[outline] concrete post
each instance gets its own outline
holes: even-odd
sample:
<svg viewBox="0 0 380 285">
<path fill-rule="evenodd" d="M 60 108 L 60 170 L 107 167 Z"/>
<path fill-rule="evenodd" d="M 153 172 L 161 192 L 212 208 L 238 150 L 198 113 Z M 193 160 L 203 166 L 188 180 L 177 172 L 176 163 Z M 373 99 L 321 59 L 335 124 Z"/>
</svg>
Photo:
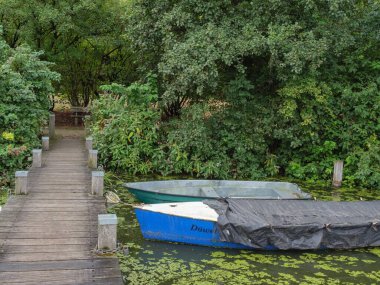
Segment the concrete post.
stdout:
<svg viewBox="0 0 380 285">
<path fill-rule="evenodd" d="M 91 194 L 101 196 L 103 196 L 104 182 L 104 172 L 102 171 L 92 171 L 92 189 Z"/>
<path fill-rule="evenodd" d="M 49 137 L 53 138 L 55 135 L 55 115 L 54 113 L 50 113 L 49 116 Z"/>
<path fill-rule="evenodd" d="M 44 136 L 43 138 L 42 136 L 42 148 L 44 151 L 48 151 L 49 149 L 49 137 Z"/>
<path fill-rule="evenodd" d="M 16 171 L 15 174 L 15 194 L 27 194 L 28 190 L 27 189 L 27 183 L 28 171 Z"/>
<path fill-rule="evenodd" d="M 117 216 L 114 214 L 102 214 L 98 215 L 98 249 L 100 250 L 104 249 L 105 250 L 115 250 L 117 247 Z"/>
<path fill-rule="evenodd" d="M 97 159 L 98 151 L 96 150 L 89 150 L 88 159 L 88 167 L 94 169 L 98 168 L 97 167 Z"/>
<path fill-rule="evenodd" d="M 335 187 L 341 187 L 342 183 L 343 175 L 343 161 L 339 160 L 340 161 L 335 161 L 334 164 L 333 180 L 332 185 Z"/>
<path fill-rule="evenodd" d="M 41 167 L 42 165 L 42 150 L 40 149 L 33 149 L 32 154 L 33 152 L 33 156 L 32 167 Z"/>
<path fill-rule="evenodd" d="M 93 138 L 91 137 L 87 137 L 86 140 L 86 147 L 88 150 L 92 150 L 93 146 Z"/>
<path fill-rule="evenodd" d="M 85 131 L 86 135 L 90 134 L 90 129 L 89 124 L 90 126 L 90 115 L 85 115 L 84 117 L 84 121 Z"/>
</svg>

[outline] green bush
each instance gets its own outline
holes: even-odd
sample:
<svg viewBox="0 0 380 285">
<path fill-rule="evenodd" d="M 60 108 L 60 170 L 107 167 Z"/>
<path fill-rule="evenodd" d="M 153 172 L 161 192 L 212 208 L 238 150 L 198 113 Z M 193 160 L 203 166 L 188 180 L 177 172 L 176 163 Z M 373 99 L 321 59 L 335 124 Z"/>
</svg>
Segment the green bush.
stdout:
<svg viewBox="0 0 380 285">
<path fill-rule="evenodd" d="M 159 135 L 159 127 L 158 123 L 160 116 L 159 112 L 151 102 L 156 100 L 155 93 L 155 85 L 154 80 L 144 84 L 133 84 L 127 88 L 115 84 L 108 86 L 103 86 L 102 89 L 109 92 L 93 103 L 92 108 L 92 131 L 96 146 L 100 154 L 100 160 L 107 167 L 121 171 L 126 171 L 133 174 L 144 174 L 151 173 L 155 170 L 153 158 L 157 156 L 160 150 L 158 145 Z"/>
<path fill-rule="evenodd" d="M 23 168 L 27 160 L 27 156 L 31 153 L 31 149 L 40 144 L 38 137 L 40 136 L 41 127 L 47 118 L 49 106 L 49 96 L 54 90 L 52 86 L 52 81 L 59 79 L 59 75 L 55 72 L 51 72 L 49 68 L 51 64 L 39 59 L 42 53 L 38 52 L 34 52 L 29 48 L 25 46 L 21 46 L 15 49 L 10 48 L 0 37 L 0 177 L 6 178 L 14 170 Z"/>
<path fill-rule="evenodd" d="M 226 108 L 218 107 L 218 102 L 211 104 L 201 103 L 190 105 L 184 108 L 180 117 L 166 121 L 161 121 L 161 111 L 157 106 L 157 87 L 154 79 L 150 78 L 145 84 L 135 83 L 128 87 L 115 84 L 101 87 L 106 93 L 92 104 L 92 133 L 100 154 L 100 161 L 108 168 L 133 174 L 146 174 L 159 173 L 164 175 L 175 174 L 188 174 L 200 177 L 225 179 L 233 177 L 238 178 L 256 179 L 264 176 L 277 174 L 278 169 L 275 156 L 268 154 L 263 138 L 262 124 L 258 124 L 257 118 L 245 114 L 241 115 L 238 110 L 243 103 L 239 101 Z M 247 87 L 238 85 L 242 94 Z"/>
<path fill-rule="evenodd" d="M 367 115 L 378 111 L 373 107 L 371 113 L 359 112 L 355 114 L 356 126 L 348 126 L 354 114 L 346 114 L 344 119 L 336 120 L 350 108 L 365 109 L 360 102 L 346 100 L 345 95 L 334 93 L 326 83 L 320 83 L 310 80 L 290 84 L 281 90 L 281 98 L 253 96 L 253 88 L 243 76 L 229 82 L 223 101 L 212 100 L 195 102 L 183 108 L 180 116 L 163 121 L 161 117 L 162 112 L 157 101 L 157 87 L 154 80 L 144 84 L 136 83 L 128 87 L 115 84 L 102 88 L 108 92 L 92 104 L 92 131 L 104 166 L 119 171 L 125 171 L 131 174 L 186 174 L 198 177 L 224 179 L 261 179 L 269 176 L 286 175 L 299 179 L 313 181 L 331 179 L 334 160 L 345 159 L 344 182 L 349 185 L 358 185 L 375 188 L 380 187 L 379 166 L 379 142 L 375 134 L 378 127 Z M 362 104 L 375 103 L 378 97 L 376 92 L 367 92 L 367 98 Z M 346 125 L 348 129 L 337 129 L 337 125 Z M 350 132 L 350 139 L 345 138 L 345 132 Z M 336 102 L 341 102 L 340 108 L 336 108 Z M 359 129 L 354 133 L 353 128 Z"/>
</svg>

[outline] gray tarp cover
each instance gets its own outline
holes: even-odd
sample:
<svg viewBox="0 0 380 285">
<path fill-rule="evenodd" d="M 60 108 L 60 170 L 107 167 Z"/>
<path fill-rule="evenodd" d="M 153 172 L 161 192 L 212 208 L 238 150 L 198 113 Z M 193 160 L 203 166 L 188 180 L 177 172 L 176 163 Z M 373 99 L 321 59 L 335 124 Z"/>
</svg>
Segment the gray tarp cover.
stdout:
<svg viewBox="0 0 380 285">
<path fill-rule="evenodd" d="M 380 201 L 346 202 L 335 202 L 284 200 L 273 201 L 269 200 L 227 199 L 225 200 L 206 200 L 205 203 L 217 211 L 219 215 L 217 224 L 222 240 L 246 245 L 254 248 L 267 249 L 273 248 L 282 249 L 300 249 L 339 248 L 352 248 L 372 246 L 380 246 Z"/>
</svg>

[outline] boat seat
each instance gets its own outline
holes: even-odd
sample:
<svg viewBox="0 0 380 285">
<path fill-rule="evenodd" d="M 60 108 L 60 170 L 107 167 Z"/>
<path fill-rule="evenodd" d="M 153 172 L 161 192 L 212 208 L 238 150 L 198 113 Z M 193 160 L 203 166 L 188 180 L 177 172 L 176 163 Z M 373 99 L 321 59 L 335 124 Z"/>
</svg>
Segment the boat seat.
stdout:
<svg viewBox="0 0 380 285">
<path fill-rule="evenodd" d="M 201 187 L 200 189 L 202 194 L 203 194 L 207 197 L 220 197 L 213 187 Z"/>
</svg>

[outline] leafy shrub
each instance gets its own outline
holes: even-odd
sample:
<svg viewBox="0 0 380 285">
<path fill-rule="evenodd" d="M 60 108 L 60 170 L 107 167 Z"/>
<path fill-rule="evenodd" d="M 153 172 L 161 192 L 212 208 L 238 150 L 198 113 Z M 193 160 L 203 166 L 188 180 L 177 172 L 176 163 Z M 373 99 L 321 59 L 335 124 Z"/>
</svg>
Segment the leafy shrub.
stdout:
<svg viewBox="0 0 380 285">
<path fill-rule="evenodd" d="M 370 112 L 364 111 L 355 113 L 356 122 L 355 128 L 348 125 L 353 115 L 345 113 L 347 109 L 353 108 L 366 110 L 368 101 L 375 103 L 378 97 L 377 93 L 366 91 L 367 99 L 361 103 L 356 100 L 348 101 L 338 92 L 334 93 L 327 83 L 308 80 L 290 83 L 282 89 L 280 98 L 255 96 L 255 88 L 243 76 L 229 82 L 222 100 L 192 103 L 182 109 L 181 116 L 164 122 L 160 120 L 161 111 L 157 106 L 157 88 L 154 80 L 144 84 L 136 83 L 128 87 L 114 84 L 102 88 L 109 92 L 93 103 L 93 121 L 92 130 L 103 162 L 107 167 L 128 172 L 132 174 L 147 174 L 160 173 L 164 175 L 177 174 L 186 174 L 206 178 L 229 179 L 261 179 L 268 176 L 285 175 L 310 181 L 331 180 L 334 160 L 345 159 L 344 179 L 347 184 L 358 185 L 375 188 L 380 186 L 379 167 L 379 142 L 375 134 L 366 139 L 368 133 L 376 133 L 378 127 L 375 107 Z M 335 129 L 343 124 L 347 124 L 348 129 Z M 350 132 L 351 137 L 347 140 L 345 132 Z M 347 117 L 337 121 L 342 113 Z M 341 101 L 340 107 L 331 108 Z M 356 146 L 349 149 L 347 145 Z"/>
<path fill-rule="evenodd" d="M 155 96 L 156 90 L 154 80 L 150 80 L 145 84 L 133 84 L 127 88 L 120 85 L 103 86 L 102 89 L 109 92 L 93 103 L 92 108 L 92 131 L 95 142 L 100 154 L 100 159 L 107 167 L 124 171 L 134 174 L 143 174 L 152 173 L 154 168 L 153 159 L 160 150 L 158 146 L 159 134 L 159 127 L 158 123 L 160 116 L 160 112 L 152 105 L 152 101 L 156 100 Z"/>
<path fill-rule="evenodd" d="M 212 104 L 200 103 L 190 105 L 182 110 L 181 116 L 166 122 L 160 122 L 161 109 L 157 109 L 157 88 L 153 81 L 149 80 L 146 84 L 136 83 L 128 87 L 115 84 L 101 88 L 109 93 L 104 95 L 92 105 L 92 132 L 100 153 L 100 159 L 106 166 L 115 170 L 124 171 L 134 174 L 160 173 L 165 175 L 174 174 L 191 174 L 199 177 L 224 179 L 231 178 L 242 178 L 255 179 L 270 174 L 275 175 L 278 171 L 276 156 L 268 153 L 264 140 L 263 123 L 258 121 L 256 117 L 251 116 L 252 112 L 259 112 L 254 102 L 248 105 L 243 112 L 237 110 L 245 104 L 244 94 L 250 86 L 244 86 L 245 80 L 239 83 L 231 82 L 231 92 L 238 90 L 242 93 L 241 97 L 244 102 L 238 101 L 231 103 L 229 107 L 219 107 L 217 101 Z"/>
<path fill-rule="evenodd" d="M 374 135 L 367 139 L 364 147 L 355 149 L 347 156 L 345 161 L 345 165 L 347 172 L 345 179 L 355 185 L 361 185 L 365 187 L 374 188 L 380 188 L 380 142 L 377 137 Z"/>
<path fill-rule="evenodd" d="M 49 94 L 53 92 L 52 81 L 59 79 L 59 75 L 49 69 L 50 63 L 43 61 L 39 59 L 42 53 L 38 52 L 34 52 L 29 48 L 25 46 L 21 46 L 15 49 L 10 48 L 0 37 L 0 176 L 4 178 L 12 171 L 22 168 L 31 149 L 40 143 L 38 137 L 40 133 L 42 125 L 47 118 L 49 106 Z"/>
</svg>

